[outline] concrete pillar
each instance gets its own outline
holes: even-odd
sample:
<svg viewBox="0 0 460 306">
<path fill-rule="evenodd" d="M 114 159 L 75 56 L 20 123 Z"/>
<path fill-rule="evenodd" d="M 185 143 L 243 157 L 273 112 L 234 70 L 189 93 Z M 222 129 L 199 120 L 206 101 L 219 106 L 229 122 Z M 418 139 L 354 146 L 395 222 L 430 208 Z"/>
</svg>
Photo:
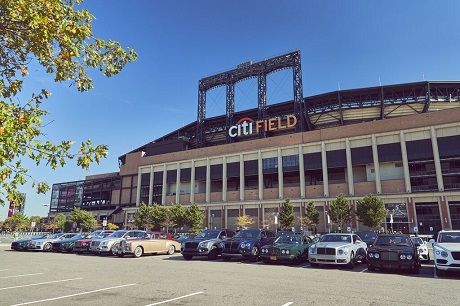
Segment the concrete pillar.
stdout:
<svg viewBox="0 0 460 306">
<path fill-rule="evenodd" d="M 277 156 L 278 170 L 278 176 L 279 194 L 279 199 L 283 199 L 284 197 L 284 185 L 283 170 L 282 155 L 281 148 L 278 148 Z"/>
<path fill-rule="evenodd" d="M 151 205 L 153 201 L 153 189 L 154 177 L 153 164 L 150 168 L 150 172 L 149 189 L 149 195 L 148 204 Z"/>
<path fill-rule="evenodd" d="M 374 165 L 375 177 L 376 190 L 377 194 L 381 194 L 382 192 L 381 185 L 381 181 L 379 164 L 378 153 L 376 137 L 373 133 L 372 136 L 372 145 L 373 161 Z"/>
<path fill-rule="evenodd" d="M 350 142 L 348 138 L 347 137 L 345 141 L 346 147 L 346 155 L 347 169 L 347 173 L 348 187 L 349 195 L 353 196 L 354 194 L 354 188 L 353 169 L 352 162 L 351 149 Z"/>
<path fill-rule="evenodd" d="M 163 172 L 162 185 L 162 200 L 161 204 L 165 205 L 166 203 L 167 184 L 167 168 L 165 163 L 163 166 Z"/>
<path fill-rule="evenodd" d="M 139 206 L 140 204 L 140 198 L 141 182 L 141 168 L 138 168 L 138 176 L 137 181 L 136 198 L 136 205 Z"/>
<path fill-rule="evenodd" d="M 442 172 L 440 161 L 436 131 L 433 125 L 430 129 L 433 154 L 436 172 L 437 183 L 439 192 L 440 191 L 444 191 Z"/>
<path fill-rule="evenodd" d="M 210 203 L 211 182 L 210 175 L 210 161 L 208 157 L 206 160 L 206 193 L 205 197 L 206 199 L 206 203 Z"/>
<path fill-rule="evenodd" d="M 328 174 L 327 161 L 326 149 L 326 146 L 324 142 L 321 142 L 321 147 L 322 163 L 323 183 L 323 193 L 325 197 L 328 197 L 329 195 Z"/>
<path fill-rule="evenodd" d="M 194 204 L 195 186 L 195 162 L 193 159 L 191 162 L 191 172 L 190 195 L 190 203 Z"/>
<path fill-rule="evenodd" d="M 240 201 L 244 201 L 245 185 L 245 180 L 244 163 L 244 158 L 243 154 L 240 154 Z"/>
<path fill-rule="evenodd" d="M 177 163 L 176 168 L 177 169 L 176 172 L 176 197 L 175 202 L 178 203 L 180 202 L 180 179 L 181 181 L 180 174 L 180 163 Z"/>
<path fill-rule="evenodd" d="M 401 151 L 403 166 L 404 177 L 405 185 L 406 192 L 409 193 L 411 192 L 411 186 L 409 168 L 408 163 L 407 150 L 406 145 L 404 132 L 400 130 L 400 139 Z"/>
<path fill-rule="evenodd" d="M 258 152 L 258 196 L 259 200 L 263 200 L 264 183 L 263 182 L 263 169 L 262 154 L 260 150 Z"/>
<path fill-rule="evenodd" d="M 226 156 L 223 156 L 222 171 L 222 201 L 225 202 L 227 201 L 227 167 Z"/>
<path fill-rule="evenodd" d="M 305 171 L 304 164 L 303 151 L 303 147 L 304 146 L 300 145 L 298 147 L 299 154 L 298 152 L 299 164 L 299 168 L 300 188 L 300 195 L 303 200 L 305 197 Z"/>
</svg>

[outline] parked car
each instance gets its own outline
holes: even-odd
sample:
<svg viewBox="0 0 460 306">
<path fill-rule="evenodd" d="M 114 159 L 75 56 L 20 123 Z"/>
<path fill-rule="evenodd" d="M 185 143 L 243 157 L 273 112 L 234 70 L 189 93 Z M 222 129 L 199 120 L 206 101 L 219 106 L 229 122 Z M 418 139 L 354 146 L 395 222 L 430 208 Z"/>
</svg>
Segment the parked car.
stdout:
<svg viewBox="0 0 460 306">
<path fill-rule="evenodd" d="M 275 233 L 271 231 L 262 229 L 245 229 L 239 231 L 235 236 L 228 238 L 221 244 L 221 248 L 223 248 L 222 254 L 223 260 L 229 260 L 233 257 L 237 257 L 245 259 L 250 259 L 257 260 L 260 255 L 260 250 L 263 245 L 268 245 L 273 243 L 276 237 Z"/>
<path fill-rule="evenodd" d="M 418 245 L 418 252 L 420 260 L 423 261 L 429 262 L 430 261 L 430 257 L 427 243 L 420 237 L 411 237 L 413 244 Z"/>
<path fill-rule="evenodd" d="M 222 250 L 220 246 L 221 241 L 229 237 L 233 237 L 235 233 L 233 230 L 224 229 L 220 230 L 206 230 L 197 235 L 192 239 L 186 241 L 182 243 L 181 248 L 181 252 L 185 260 L 189 260 L 196 256 L 206 256 L 212 260 L 217 258 L 221 254 Z"/>
<path fill-rule="evenodd" d="M 180 235 L 176 235 L 175 240 L 180 243 L 181 243 L 194 238 L 197 235 L 193 234 L 184 234 Z"/>
<path fill-rule="evenodd" d="M 28 245 L 30 241 L 34 240 L 47 238 L 51 236 L 52 234 L 50 233 L 48 233 L 43 235 L 27 238 L 29 239 L 24 239 L 13 241 L 11 244 L 11 249 L 14 250 L 20 251 L 25 250 L 27 250 L 27 245 Z"/>
<path fill-rule="evenodd" d="M 130 254 L 134 257 L 138 258 L 145 254 L 167 254 L 171 255 L 180 250 L 181 244 L 173 240 L 164 238 L 165 236 L 161 233 L 147 233 L 146 238 L 139 240 L 128 241 L 123 239 L 119 244 L 116 252 L 117 256 L 122 257 L 125 255 Z"/>
<path fill-rule="evenodd" d="M 77 254 L 90 252 L 89 251 L 90 245 L 92 240 L 95 239 L 101 239 L 106 237 L 112 234 L 115 231 L 109 230 L 98 230 L 91 233 L 86 237 L 82 239 L 76 241 L 73 248 L 73 252 L 77 253 Z"/>
<path fill-rule="evenodd" d="M 366 258 L 367 247 L 366 243 L 361 240 L 358 235 L 346 233 L 335 233 L 333 234 L 326 234 L 322 236 L 320 240 L 309 248 L 309 259 L 310 265 L 314 267 L 320 264 L 337 265 L 345 265 L 352 269 L 358 261 L 365 262 Z"/>
<path fill-rule="evenodd" d="M 402 234 L 388 234 L 386 235 L 380 235 L 372 246 L 368 250 L 367 260 L 368 270 L 373 272 L 376 268 L 407 269 L 414 273 L 418 273 L 420 268 L 420 262 L 417 245 L 413 243 L 409 236 Z"/>
<path fill-rule="evenodd" d="M 86 233 L 82 234 L 79 234 L 74 236 L 74 237 L 67 239 L 60 240 L 52 243 L 52 251 L 55 252 L 72 252 L 75 242 L 81 239 L 87 238 L 88 234 Z"/>
<path fill-rule="evenodd" d="M 374 231 L 362 231 L 354 233 L 359 236 L 363 242 L 365 242 L 368 248 L 373 244 L 375 240 L 378 236 Z"/>
<path fill-rule="evenodd" d="M 434 239 L 430 241 L 433 245 L 433 258 L 436 270 L 437 275 L 443 276 L 447 271 L 460 271 L 460 231 L 450 230 L 452 231 L 443 231 L 445 230 L 439 232 L 435 242 Z"/>
<path fill-rule="evenodd" d="M 291 233 L 291 234 L 282 235 L 277 238 L 276 239 L 273 244 L 267 245 L 262 246 L 260 256 L 264 263 L 280 262 L 283 263 L 287 262 L 292 264 L 297 263 L 304 261 L 308 261 L 308 253 L 309 247 L 313 244 L 313 240 L 308 236 Z"/>
<path fill-rule="evenodd" d="M 145 238 L 146 232 L 138 230 L 119 230 L 104 238 L 92 239 L 89 250 L 90 252 L 103 255 L 104 254 L 112 254 L 112 247 L 117 243 L 118 243 L 124 239 L 129 240 L 136 240 L 140 239 Z"/>
<path fill-rule="evenodd" d="M 51 251 L 52 247 L 52 243 L 55 242 L 66 239 L 69 239 L 77 235 L 77 233 L 57 233 L 59 234 L 54 234 L 46 238 L 37 239 L 33 240 L 30 241 L 27 246 L 27 250 L 36 250 L 47 251 Z"/>
</svg>

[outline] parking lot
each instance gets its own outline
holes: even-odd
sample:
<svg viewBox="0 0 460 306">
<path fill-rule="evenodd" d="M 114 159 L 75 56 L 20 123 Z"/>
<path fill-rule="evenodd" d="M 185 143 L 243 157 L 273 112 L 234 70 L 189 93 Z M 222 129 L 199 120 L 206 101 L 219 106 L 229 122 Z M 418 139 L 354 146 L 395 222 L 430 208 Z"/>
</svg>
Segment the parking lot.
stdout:
<svg viewBox="0 0 460 306">
<path fill-rule="evenodd" d="M 432 265 L 424 265 L 419 275 L 388 272 L 368 272 L 364 265 L 358 265 L 352 270 L 332 268 L 311 268 L 307 263 L 296 266 L 268 265 L 260 263 L 234 261 L 228 262 L 197 259 L 185 262 L 180 254 L 148 256 L 139 259 L 36 252 L 22 252 L 10 251 L 8 245 L 4 244 L 0 247 L 0 305 L 142 305 L 295 305 L 324 304 L 385 305 L 389 304 L 422 305 L 457 305 L 460 298 L 459 284 L 459 274 L 441 278 L 436 276 Z"/>
</svg>

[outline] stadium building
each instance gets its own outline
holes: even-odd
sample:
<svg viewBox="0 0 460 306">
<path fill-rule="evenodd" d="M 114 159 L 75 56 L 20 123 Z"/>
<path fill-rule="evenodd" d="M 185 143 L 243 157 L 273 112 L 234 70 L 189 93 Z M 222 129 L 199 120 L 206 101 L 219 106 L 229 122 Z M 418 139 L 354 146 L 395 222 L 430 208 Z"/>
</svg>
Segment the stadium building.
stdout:
<svg viewBox="0 0 460 306">
<path fill-rule="evenodd" d="M 197 120 L 119 157 L 119 172 L 87 177 L 84 181 L 70 182 L 53 185 L 50 209 L 50 217 L 59 212 L 70 212 L 75 206 L 91 211 L 100 218 L 106 218 L 127 228 L 133 225 L 133 216 L 139 203 L 184 204 L 197 203 L 206 211 L 206 226 L 236 228 L 235 219 L 244 214 L 254 217 L 256 227 L 272 226 L 280 205 L 284 199 L 290 199 L 294 206 L 298 227 L 308 202 L 313 201 L 320 213 L 319 232 L 327 232 L 330 228 L 328 208 L 337 195 L 344 194 L 354 209 L 358 200 L 369 194 L 375 194 L 382 198 L 389 211 L 386 226 L 390 228 L 390 218 L 395 230 L 428 234 L 441 229 L 460 229 L 460 81 L 429 81 L 337 91 L 307 97 L 303 97 L 300 52 L 296 51 L 255 63 L 247 62 L 234 69 L 199 80 Z M 282 69 L 292 69 L 294 100 L 267 106 L 267 75 Z M 249 78 L 258 78 L 258 108 L 235 112 L 235 84 Z M 206 118 L 206 92 L 220 86 L 226 86 L 226 115 Z M 365 229 L 354 216 L 351 226 L 353 230 Z"/>
</svg>

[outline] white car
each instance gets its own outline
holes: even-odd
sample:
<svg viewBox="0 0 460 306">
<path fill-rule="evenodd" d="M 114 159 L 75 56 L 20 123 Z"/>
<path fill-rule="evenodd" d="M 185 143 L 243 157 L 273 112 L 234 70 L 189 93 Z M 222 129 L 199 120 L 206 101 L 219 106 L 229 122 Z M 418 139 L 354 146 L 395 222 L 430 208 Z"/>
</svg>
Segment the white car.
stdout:
<svg viewBox="0 0 460 306">
<path fill-rule="evenodd" d="M 419 257 L 421 261 L 425 261 L 429 262 L 430 261 L 430 257 L 427 243 L 421 238 L 419 237 L 411 237 L 412 242 L 416 245 L 418 245 L 417 250 L 418 248 Z"/>
<path fill-rule="evenodd" d="M 104 238 L 98 239 L 92 239 L 89 249 L 90 253 L 105 254 L 111 254 L 114 247 L 123 240 L 131 240 L 142 239 L 146 237 L 146 232 L 138 230 L 119 230 L 114 232 L 110 235 Z"/>
<path fill-rule="evenodd" d="M 439 232 L 436 241 L 430 240 L 431 243 L 433 243 L 433 252 L 434 262 L 437 274 L 438 275 L 442 275 L 446 273 L 446 271 L 460 271 L 460 231 L 446 231 L 444 230 Z"/>
<path fill-rule="evenodd" d="M 79 233 L 60 233 L 58 234 L 54 234 L 47 238 L 31 240 L 28 244 L 27 246 L 27 250 L 51 251 L 52 247 L 52 243 L 55 242 L 66 239 L 69 239 L 77 235 Z"/>
<path fill-rule="evenodd" d="M 354 265 L 359 259 L 362 263 L 366 260 L 367 252 L 367 244 L 360 239 L 358 235 L 346 233 L 335 233 L 333 234 L 327 234 L 322 236 L 320 240 L 309 248 L 309 261 L 311 266 L 317 266 L 320 264 L 345 265 L 351 268 L 355 266 Z"/>
</svg>

